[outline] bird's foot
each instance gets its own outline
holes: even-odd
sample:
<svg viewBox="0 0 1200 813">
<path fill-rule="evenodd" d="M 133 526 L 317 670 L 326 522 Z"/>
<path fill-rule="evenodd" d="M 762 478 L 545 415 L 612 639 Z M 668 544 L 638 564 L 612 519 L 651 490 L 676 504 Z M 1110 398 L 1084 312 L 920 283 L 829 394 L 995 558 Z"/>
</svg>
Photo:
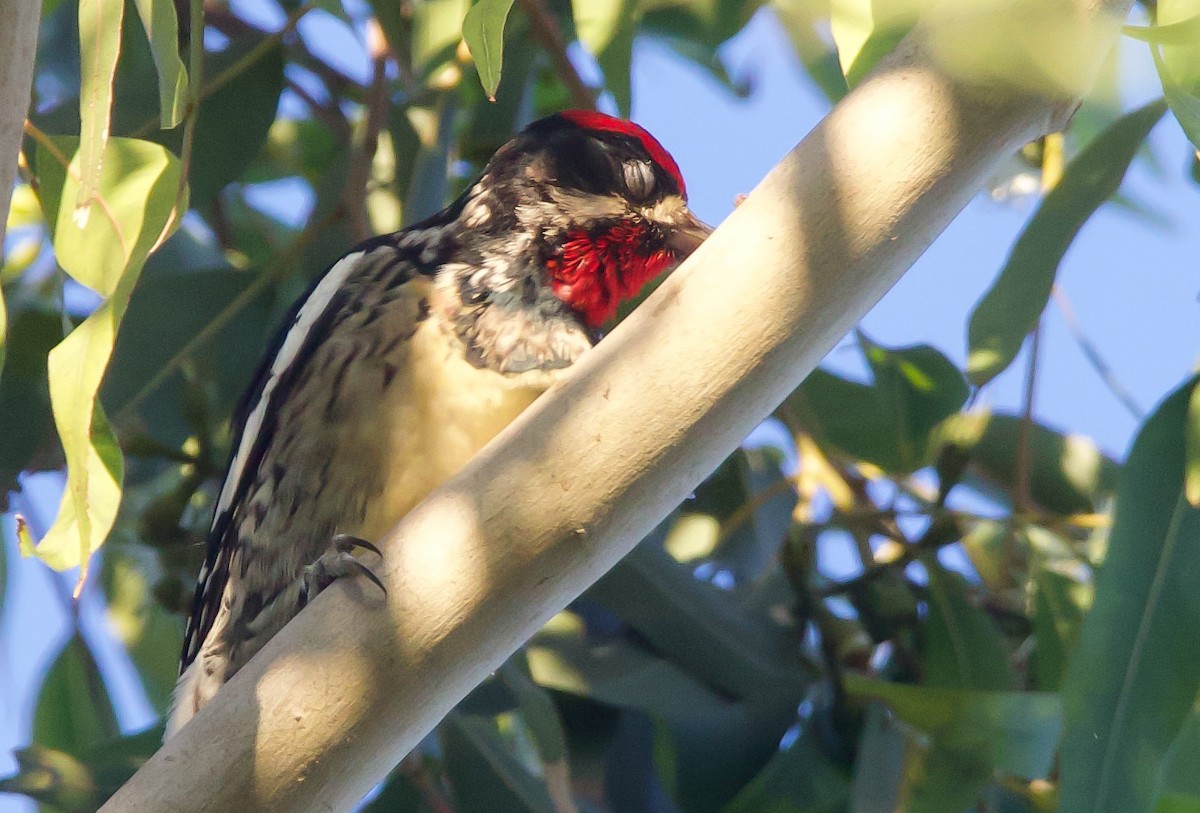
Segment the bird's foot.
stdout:
<svg viewBox="0 0 1200 813">
<path fill-rule="evenodd" d="M 301 605 L 305 605 L 336 580 L 347 577 L 365 577 L 380 589 L 386 595 L 387 591 L 385 586 L 372 570 L 353 555 L 354 549 L 362 549 L 373 553 L 382 558 L 382 553 L 375 545 L 363 539 L 347 534 L 337 534 L 332 540 L 328 551 L 304 569 L 301 590 Z"/>
</svg>

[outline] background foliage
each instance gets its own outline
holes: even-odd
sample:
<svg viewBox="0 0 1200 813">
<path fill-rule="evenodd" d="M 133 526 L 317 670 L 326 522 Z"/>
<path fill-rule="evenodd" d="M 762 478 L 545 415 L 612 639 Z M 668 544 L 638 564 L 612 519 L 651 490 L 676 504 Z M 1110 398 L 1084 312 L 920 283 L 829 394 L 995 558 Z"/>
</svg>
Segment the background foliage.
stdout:
<svg viewBox="0 0 1200 813">
<path fill-rule="evenodd" d="M 1132 161 L 1155 161 L 1144 140 L 1165 114 L 1200 142 L 1200 3 L 1162 0 L 1143 9 L 1153 25 L 1126 28 L 1153 51 L 1165 98 L 1130 111 L 1089 101 L 1066 132 L 1027 146 L 1017 168 L 1037 175 L 1044 195 L 992 287 L 967 318 L 970 353 L 964 370 L 931 346 L 885 347 L 858 333 L 864 379 L 818 370 L 778 410 L 764 438 L 732 455 L 658 531 L 462 703 L 363 807 L 375 811 L 862 812 L 1048 811 L 1114 813 L 1200 811 L 1200 718 L 1193 709 L 1199 687 L 1200 399 L 1191 380 L 1169 395 L 1145 422 L 1124 464 L 1103 455 L 1092 441 L 1033 421 L 1039 327 L 1062 258 L 1083 225 L 1107 201 L 1121 203 L 1120 182 Z M 281 4 L 284 25 L 265 31 L 245 6 L 141 0 L 48 0 L 44 6 L 34 97 L 5 249 L 0 387 L 0 484 L 14 509 L 30 503 L 30 474 L 67 468 L 67 488 L 49 529 L 16 522 L 23 552 L 100 586 L 98 608 L 126 648 L 153 708 L 166 709 L 214 492 L 228 448 L 228 417 L 272 324 L 308 281 L 356 241 L 419 219 L 444 205 L 520 125 L 568 105 L 630 111 L 633 38 L 653 38 L 741 95 L 719 49 L 765 6 L 791 38 L 800 67 L 833 103 L 867 72 L 929 8 L 916 0 L 678 0 L 510 0 Z M 92 810 L 156 748 L 161 730 L 122 734 L 110 692 L 86 637 L 75 632 L 40 683 L 31 741 L 0 788 L 62 811 Z M 1021 0 L 978 1 L 938 28 L 949 61 L 978 74 L 956 42 L 987 53 L 985 32 L 1034 56 L 1070 51 L 1074 25 Z M 374 67 L 369 83 L 353 80 L 317 55 L 303 17 L 356 32 Z M 1033 341 L 1024 412 L 986 412 L 977 394 Z M 316 203 L 303 224 L 286 222 L 258 203 L 253 190 L 284 178 L 311 191 Z M 1028 59 L 1012 72 L 1071 87 L 1071 60 Z M 819 563 L 837 549 L 858 575 L 834 581 Z M 582 81 L 572 61 L 594 59 L 603 87 Z M 1024 40 L 1050 35 L 1057 49 Z"/>
</svg>

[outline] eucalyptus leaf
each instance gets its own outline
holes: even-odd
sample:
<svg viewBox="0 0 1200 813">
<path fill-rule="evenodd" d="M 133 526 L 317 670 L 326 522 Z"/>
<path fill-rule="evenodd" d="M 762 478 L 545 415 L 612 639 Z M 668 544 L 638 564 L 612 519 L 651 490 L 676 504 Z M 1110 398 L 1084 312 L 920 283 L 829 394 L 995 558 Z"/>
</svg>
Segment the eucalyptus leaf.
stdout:
<svg viewBox="0 0 1200 813">
<path fill-rule="evenodd" d="M 513 0 L 477 0 L 463 19 L 462 35 L 476 65 L 481 83 L 488 98 L 494 102 L 501 78 L 503 63 L 505 22 L 513 4 Z"/>
<path fill-rule="evenodd" d="M 118 735 L 119 731 L 112 703 L 97 665 L 84 639 L 77 633 L 69 638 L 56 657 L 40 686 L 33 722 L 33 741 L 43 747 L 58 750 L 79 758 L 85 758 L 95 746 Z"/>
<path fill-rule="evenodd" d="M 79 183 L 69 210 L 74 221 L 82 228 L 89 220 L 92 206 L 101 190 L 101 175 L 109 137 L 113 100 L 113 87 L 120 47 L 124 0 L 79 0 L 78 11 L 79 38 L 81 51 L 80 130 Z"/>
<path fill-rule="evenodd" d="M 1068 165 L 1059 183 L 1046 196 L 1014 245 L 999 276 L 971 313 L 968 334 L 968 373 L 974 385 L 984 385 L 1006 369 L 1018 353 L 1027 335 L 1034 329 L 1048 301 L 1060 263 L 1081 229 L 1098 208 L 1116 193 L 1136 153 L 1167 108 L 1161 98 L 1121 117 L 1086 146 Z"/>
<path fill-rule="evenodd" d="M 181 122 L 186 109 L 188 94 L 188 75 L 179 54 L 178 23 L 175 4 L 170 0 L 135 0 L 135 5 L 150 44 L 157 70 L 160 102 L 160 124 L 165 129 L 173 128 Z"/>
<path fill-rule="evenodd" d="M 1200 689 L 1200 639 L 1195 634 L 1196 619 L 1200 618 L 1200 596 L 1194 587 L 1200 580 L 1200 511 L 1186 501 L 1184 442 L 1189 402 L 1196 385 L 1195 378 L 1171 394 L 1143 425 L 1129 454 L 1118 495 L 1107 558 L 1096 579 L 1095 603 L 1084 622 L 1063 689 L 1066 723 L 1061 756 L 1060 811 L 1066 813 L 1132 813 L 1151 809 L 1163 758 L 1179 732 Z"/>
</svg>

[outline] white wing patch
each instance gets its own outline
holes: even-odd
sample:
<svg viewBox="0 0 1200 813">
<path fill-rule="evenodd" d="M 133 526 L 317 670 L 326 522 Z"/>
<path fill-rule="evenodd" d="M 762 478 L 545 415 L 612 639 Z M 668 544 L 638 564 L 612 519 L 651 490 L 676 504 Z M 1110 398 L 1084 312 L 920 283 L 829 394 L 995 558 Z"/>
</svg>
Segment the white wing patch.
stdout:
<svg viewBox="0 0 1200 813">
<path fill-rule="evenodd" d="M 306 336 L 323 313 L 337 290 L 345 281 L 352 269 L 364 255 L 364 250 L 347 255 L 332 266 L 305 301 L 295 317 L 271 365 L 268 378 L 257 401 L 248 415 L 219 497 L 214 514 L 213 526 L 229 508 L 243 475 L 243 471 L 271 402 L 272 395 L 282 375 L 291 366 L 304 343 Z"/>
</svg>

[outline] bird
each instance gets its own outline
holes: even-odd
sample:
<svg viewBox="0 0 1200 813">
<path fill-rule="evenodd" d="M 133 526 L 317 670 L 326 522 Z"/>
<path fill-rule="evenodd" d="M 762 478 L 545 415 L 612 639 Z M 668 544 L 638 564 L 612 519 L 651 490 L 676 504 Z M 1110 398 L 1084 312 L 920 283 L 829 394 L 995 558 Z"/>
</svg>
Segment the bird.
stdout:
<svg viewBox="0 0 1200 813">
<path fill-rule="evenodd" d="M 235 412 L 230 462 L 215 504 L 164 737 L 168 740 L 280 629 L 333 580 L 358 574 L 383 586 L 356 553 L 380 553 L 372 543 L 473 456 L 599 341 L 620 304 L 692 253 L 712 230 L 691 213 L 680 167 L 659 141 L 638 124 L 591 110 L 568 110 L 532 122 L 490 157 L 478 180 L 442 211 L 401 231 L 374 237 L 352 249 L 317 278 L 284 320 Z"/>
</svg>

